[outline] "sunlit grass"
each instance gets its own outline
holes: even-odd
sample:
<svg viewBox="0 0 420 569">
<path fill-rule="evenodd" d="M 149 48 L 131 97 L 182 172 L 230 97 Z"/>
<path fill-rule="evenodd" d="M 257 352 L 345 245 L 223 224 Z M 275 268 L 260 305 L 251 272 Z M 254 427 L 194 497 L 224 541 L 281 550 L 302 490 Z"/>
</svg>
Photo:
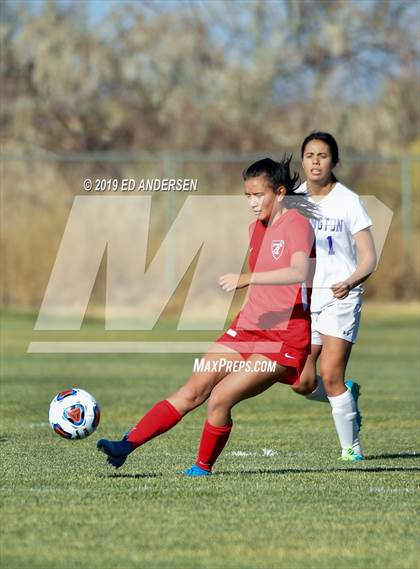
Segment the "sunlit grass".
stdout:
<svg viewBox="0 0 420 569">
<path fill-rule="evenodd" d="M 40 338 L 33 332 L 34 316 L 3 314 L 1 413 L 0 443 L 3 493 L 2 520 L 2 566 L 6 568 L 84 566 L 92 568 L 271 568 L 275 569 L 412 568 L 419 562 L 415 518 L 419 473 L 418 408 L 418 324 L 415 310 L 373 312 L 367 307 L 360 337 L 350 363 L 349 375 L 362 383 L 363 440 L 368 460 L 354 467 L 338 463 L 338 447 L 328 405 L 305 401 L 283 386 L 276 386 L 261 396 L 245 402 L 235 409 L 233 435 L 210 480 L 186 480 L 178 472 L 193 463 L 205 414 L 205 407 L 189 415 L 172 431 L 135 452 L 120 471 L 114 472 L 94 447 L 99 436 L 119 437 L 155 402 L 170 394 L 191 372 L 193 355 L 39 355 L 26 353 L 28 342 Z M 97 432 L 85 441 L 68 442 L 54 435 L 47 422 L 49 402 L 57 391 L 72 386 L 81 386 L 94 394 L 102 406 L 102 422 Z M 84 328 L 85 339 L 96 339 L 102 325 L 91 320 Z"/>
</svg>

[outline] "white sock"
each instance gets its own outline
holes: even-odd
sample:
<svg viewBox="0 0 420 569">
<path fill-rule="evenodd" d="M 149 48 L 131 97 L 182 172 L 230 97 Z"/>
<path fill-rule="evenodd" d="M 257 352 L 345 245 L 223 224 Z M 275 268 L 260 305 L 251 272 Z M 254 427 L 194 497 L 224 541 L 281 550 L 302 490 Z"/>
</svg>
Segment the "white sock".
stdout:
<svg viewBox="0 0 420 569">
<path fill-rule="evenodd" d="M 307 399 L 322 402 L 328 403 L 328 399 L 322 379 L 320 375 L 316 375 L 317 386 L 313 392 L 306 396 Z"/>
<path fill-rule="evenodd" d="M 356 407 L 354 399 L 350 391 L 346 390 L 343 394 L 333 397 L 328 397 L 332 408 L 332 413 L 336 429 L 343 453 L 344 454 L 348 448 L 352 448 L 356 454 L 362 454 L 362 450 L 360 444 L 358 431 L 356 421 Z"/>
</svg>

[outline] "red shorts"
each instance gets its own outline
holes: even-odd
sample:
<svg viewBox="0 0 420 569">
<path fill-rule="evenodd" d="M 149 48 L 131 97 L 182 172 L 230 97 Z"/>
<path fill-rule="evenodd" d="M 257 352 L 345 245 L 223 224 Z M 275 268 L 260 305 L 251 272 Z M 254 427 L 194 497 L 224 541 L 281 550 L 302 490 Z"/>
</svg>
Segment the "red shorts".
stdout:
<svg viewBox="0 0 420 569">
<path fill-rule="evenodd" d="M 226 332 L 221 335 L 216 341 L 230 348 L 237 352 L 246 360 L 251 356 L 256 354 L 264 356 L 273 361 L 285 367 L 290 368 L 291 373 L 286 375 L 285 379 L 278 380 L 289 385 L 298 384 L 300 376 L 303 370 L 308 354 L 307 350 L 297 349 L 290 346 L 281 339 L 282 333 L 277 330 L 252 330 L 236 329 L 238 318 L 237 316 Z"/>
</svg>

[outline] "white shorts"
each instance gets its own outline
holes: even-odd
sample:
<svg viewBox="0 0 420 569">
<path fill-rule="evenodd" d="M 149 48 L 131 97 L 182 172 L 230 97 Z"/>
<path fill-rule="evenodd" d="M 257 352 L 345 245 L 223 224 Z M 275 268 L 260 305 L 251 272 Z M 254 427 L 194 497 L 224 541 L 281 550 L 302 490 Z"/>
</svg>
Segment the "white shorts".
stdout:
<svg viewBox="0 0 420 569">
<path fill-rule="evenodd" d="M 319 345 L 323 345 L 321 334 L 339 338 L 355 343 L 357 337 L 361 314 L 361 304 L 350 303 L 337 299 L 326 305 L 321 311 L 311 313 L 312 344 Z"/>
</svg>

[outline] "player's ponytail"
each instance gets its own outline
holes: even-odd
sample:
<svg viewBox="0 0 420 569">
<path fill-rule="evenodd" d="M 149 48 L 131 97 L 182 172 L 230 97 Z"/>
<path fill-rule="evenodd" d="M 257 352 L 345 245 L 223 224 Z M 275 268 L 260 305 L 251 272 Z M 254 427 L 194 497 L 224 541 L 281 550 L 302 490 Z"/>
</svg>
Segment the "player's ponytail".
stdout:
<svg viewBox="0 0 420 569">
<path fill-rule="evenodd" d="M 269 158 L 265 158 L 252 164 L 243 171 L 243 181 L 256 177 L 264 176 L 274 193 L 277 194 L 280 187 L 286 188 L 286 194 L 284 198 L 284 205 L 289 209 L 296 209 L 306 217 L 315 218 L 319 217 L 316 205 L 311 203 L 304 193 L 295 193 L 300 185 L 300 178 L 298 173 L 290 171 L 290 164 L 292 159 L 292 155 L 284 155 L 281 161 L 277 162 Z"/>
</svg>

